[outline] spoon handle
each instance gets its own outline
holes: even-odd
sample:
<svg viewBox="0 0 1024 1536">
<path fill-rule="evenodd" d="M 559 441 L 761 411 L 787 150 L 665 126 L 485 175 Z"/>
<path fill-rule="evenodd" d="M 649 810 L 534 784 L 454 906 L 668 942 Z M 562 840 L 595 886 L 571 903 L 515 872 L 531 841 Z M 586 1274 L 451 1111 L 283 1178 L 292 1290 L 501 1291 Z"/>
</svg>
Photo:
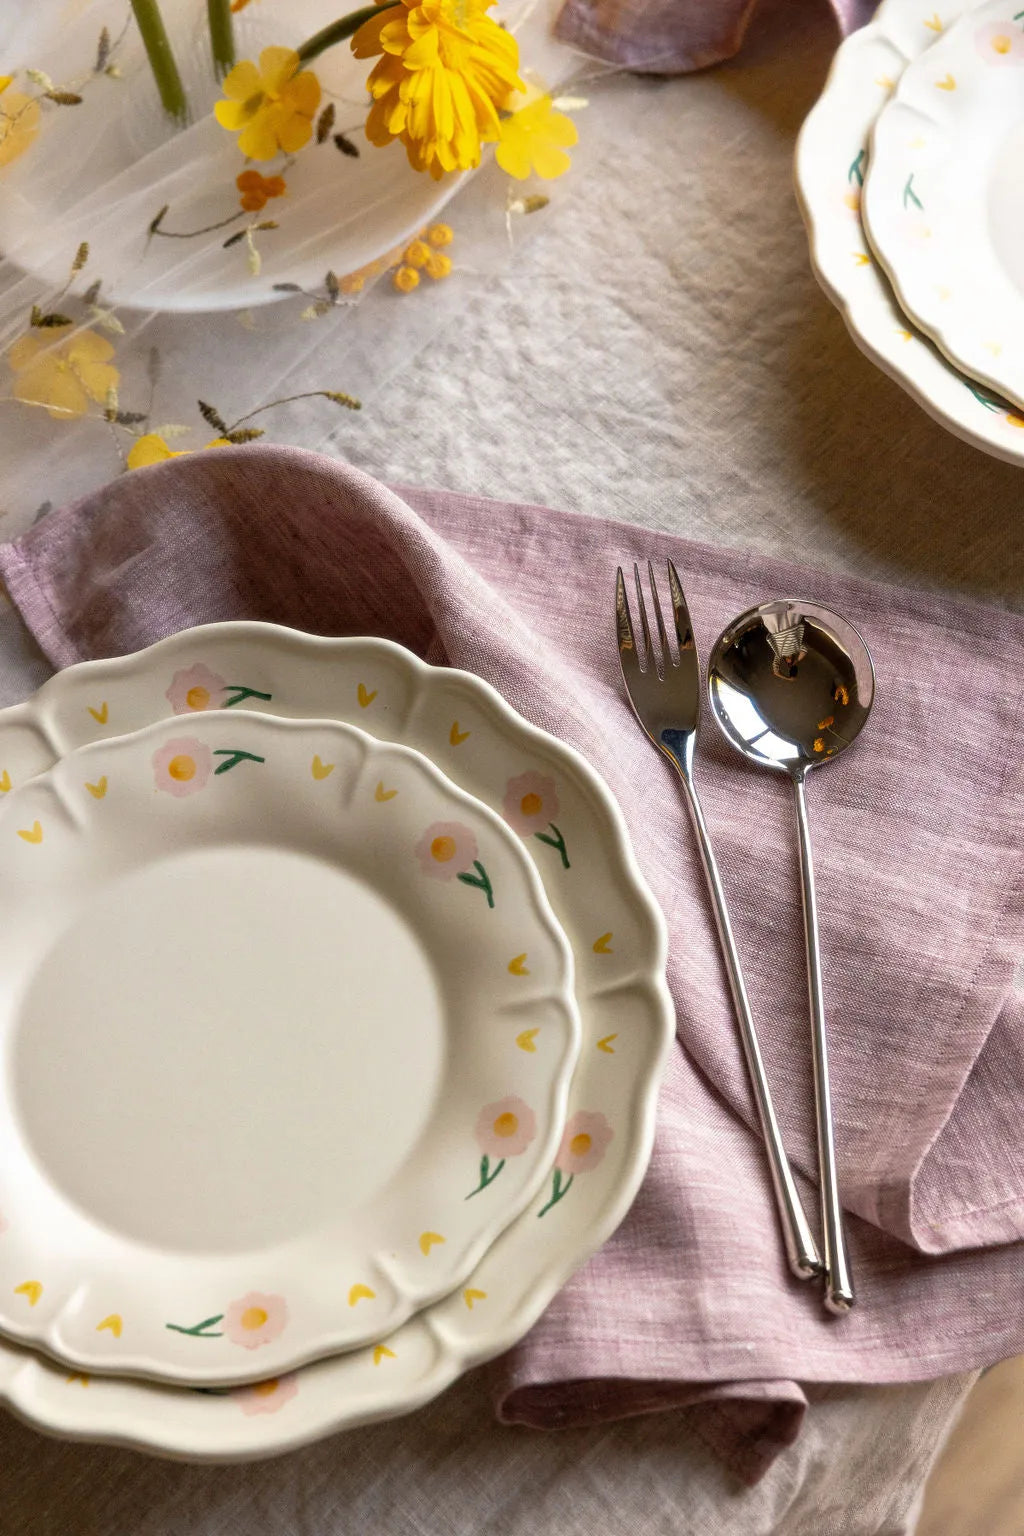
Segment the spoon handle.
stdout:
<svg viewBox="0 0 1024 1536">
<path fill-rule="evenodd" d="M 795 1276 L 803 1280 L 822 1273 L 824 1267 L 806 1217 L 781 1137 L 727 909 L 724 890 L 695 785 L 675 755 L 671 755 L 685 787 L 687 802 L 708 886 L 746 1063 L 767 1153 L 773 1189 L 789 1267 Z"/>
<path fill-rule="evenodd" d="M 825 1306 L 829 1311 L 839 1315 L 847 1313 L 854 1304 L 855 1297 L 845 1237 L 839 1190 L 831 1100 L 818 918 L 811 839 L 806 806 L 804 774 L 794 774 L 810 1007 L 812 1027 L 811 1035 L 817 1133 L 821 1210 L 826 1272 Z"/>
</svg>

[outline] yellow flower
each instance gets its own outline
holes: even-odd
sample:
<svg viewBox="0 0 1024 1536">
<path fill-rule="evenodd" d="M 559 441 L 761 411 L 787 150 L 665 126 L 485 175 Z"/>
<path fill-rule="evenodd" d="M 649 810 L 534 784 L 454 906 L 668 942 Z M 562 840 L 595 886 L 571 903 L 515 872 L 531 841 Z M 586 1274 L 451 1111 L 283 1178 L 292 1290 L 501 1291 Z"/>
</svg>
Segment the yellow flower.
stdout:
<svg viewBox="0 0 1024 1536">
<path fill-rule="evenodd" d="M 285 194 L 287 187 L 284 178 L 280 176 L 265 177 L 254 169 L 247 169 L 236 177 L 236 186 L 241 195 L 240 206 L 246 211 L 254 212 L 262 209 L 269 199 L 276 198 Z"/>
<path fill-rule="evenodd" d="M 485 14 L 495 0 L 404 0 L 368 20 L 354 35 L 351 46 L 357 59 L 381 55 L 366 82 L 373 101 L 365 129 L 372 144 L 383 147 L 397 138 L 404 144 L 411 165 L 438 180 L 445 172 L 479 165 L 481 144 L 499 139 L 500 127 L 498 108 L 512 91 L 526 89 L 518 77 L 519 48 L 514 38 Z"/>
<path fill-rule="evenodd" d="M 500 141 L 494 155 L 500 167 L 515 179 L 524 180 L 533 172 L 542 179 L 554 179 L 570 169 L 571 161 L 565 150 L 578 142 L 576 126 L 568 116 L 555 110 L 550 96 L 543 95 L 516 110 L 501 123 Z"/>
<path fill-rule="evenodd" d="M 397 268 L 392 279 L 394 287 L 402 293 L 408 293 L 414 290 L 418 285 L 420 280 L 418 270 L 405 264 Z"/>
<path fill-rule="evenodd" d="M 15 398 L 30 404 L 45 406 L 53 418 L 73 418 L 85 414 L 90 401 L 105 402 L 110 391 L 116 389 L 119 381 L 119 371 L 109 363 L 115 352 L 110 342 L 92 330 L 74 331 L 72 327 L 32 329 L 16 340 L 8 351 L 8 361 L 16 376 L 14 391 Z"/>
<path fill-rule="evenodd" d="M 162 435 L 155 433 L 148 433 L 137 439 L 127 456 L 127 468 L 131 470 L 147 467 L 176 457 L 188 455 L 192 450 L 172 450 Z M 229 445 L 227 439 L 222 437 L 209 441 L 204 448 L 212 448 Z"/>
<path fill-rule="evenodd" d="M 10 163 L 27 150 L 35 138 L 39 128 L 41 114 L 38 101 L 17 91 L 7 91 L 13 76 L 2 77 L 6 82 L 3 88 L 3 100 L 0 104 L 0 166 Z"/>
<path fill-rule="evenodd" d="M 239 131 L 238 146 L 244 155 L 255 160 L 270 160 L 280 151 L 290 154 L 297 152 L 310 140 L 321 93 L 318 78 L 310 71 L 301 69 L 298 52 L 282 47 L 268 47 L 261 52 L 259 66 L 251 61 L 242 61 L 232 69 L 222 84 L 226 98 L 217 102 L 214 110 L 218 122 L 229 131 Z"/>
</svg>

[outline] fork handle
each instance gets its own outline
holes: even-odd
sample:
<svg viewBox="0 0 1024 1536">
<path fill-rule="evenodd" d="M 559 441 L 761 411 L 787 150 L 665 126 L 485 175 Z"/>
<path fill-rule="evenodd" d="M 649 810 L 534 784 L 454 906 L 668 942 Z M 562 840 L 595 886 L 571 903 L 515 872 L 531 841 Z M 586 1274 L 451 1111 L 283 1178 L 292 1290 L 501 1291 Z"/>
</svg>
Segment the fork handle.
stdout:
<svg viewBox="0 0 1024 1536">
<path fill-rule="evenodd" d="M 776 1203 L 789 1267 L 795 1276 L 804 1280 L 824 1273 L 824 1267 L 804 1211 L 781 1136 L 750 1007 L 729 916 L 721 878 L 692 776 L 672 753 L 668 753 L 682 780 L 706 878 L 754 1098 L 765 1144 Z"/>
</svg>

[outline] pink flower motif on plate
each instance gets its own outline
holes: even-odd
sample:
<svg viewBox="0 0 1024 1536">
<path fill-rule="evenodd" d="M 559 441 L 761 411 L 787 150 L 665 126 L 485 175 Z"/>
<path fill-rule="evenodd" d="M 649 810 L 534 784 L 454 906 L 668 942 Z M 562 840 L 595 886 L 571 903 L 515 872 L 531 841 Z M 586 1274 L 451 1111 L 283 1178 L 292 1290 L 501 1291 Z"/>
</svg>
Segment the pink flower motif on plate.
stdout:
<svg viewBox="0 0 1024 1536">
<path fill-rule="evenodd" d="M 252 1349 L 271 1343 L 281 1335 L 288 1321 L 288 1309 L 283 1296 L 251 1292 L 230 1304 L 223 1316 L 223 1332 L 232 1342 L 248 1349 Z"/>
<path fill-rule="evenodd" d="M 176 715 L 219 708 L 227 685 L 224 679 L 202 663 L 198 663 L 189 668 L 181 669 L 175 673 L 165 695 Z"/>
<path fill-rule="evenodd" d="M 276 1413 L 297 1395 L 299 1385 L 297 1372 L 237 1389 L 233 1394 L 243 1413 L 250 1416 Z"/>
<path fill-rule="evenodd" d="M 535 771 L 528 771 L 508 781 L 502 807 L 505 820 L 521 836 L 525 837 L 545 829 L 558 813 L 559 803 L 554 779 Z"/>
<path fill-rule="evenodd" d="M 1017 22 L 996 21 L 979 28 L 975 34 L 975 43 L 978 53 L 989 63 L 996 66 L 1021 65 L 1024 61 L 1024 33 Z"/>
<path fill-rule="evenodd" d="M 535 1138 L 537 1126 L 535 1114 L 520 1097 L 512 1095 L 485 1106 L 479 1114 L 475 1129 L 476 1138 L 482 1152 L 491 1157 L 502 1159 L 521 1155 Z"/>
<path fill-rule="evenodd" d="M 152 762 L 157 788 L 178 798 L 186 797 L 201 790 L 208 781 L 213 771 L 213 754 L 206 744 L 195 738 L 175 738 L 164 743 L 153 755 Z"/>
<path fill-rule="evenodd" d="M 569 1175 L 590 1171 L 599 1165 L 614 1134 L 604 1115 L 598 1112 L 580 1111 L 571 1117 L 567 1123 L 555 1162 L 556 1168 Z"/>
<path fill-rule="evenodd" d="M 478 855 L 478 847 L 473 833 L 469 827 L 457 822 L 437 822 L 428 827 L 417 844 L 415 851 L 424 874 L 440 880 L 452 880 L 471 868 Z"/>
</svg>

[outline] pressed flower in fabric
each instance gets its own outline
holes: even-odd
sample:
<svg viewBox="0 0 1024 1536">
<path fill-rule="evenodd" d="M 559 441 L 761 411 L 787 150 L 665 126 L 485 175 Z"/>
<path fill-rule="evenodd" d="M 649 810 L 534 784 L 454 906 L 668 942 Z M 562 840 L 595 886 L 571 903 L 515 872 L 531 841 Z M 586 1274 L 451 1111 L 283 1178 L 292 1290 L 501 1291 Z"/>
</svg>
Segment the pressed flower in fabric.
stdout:
<svg viewBox="0 0 1024 1536">
<path fill-rule="evenodd" d="M 223 1317 L 223 1331 L 232 1342 L 248 1349 L 253 1349 L 272 1342 L 284 1331 L 288 1318 L 287 1304 L 282 1296 L 251 1292 L 229 1305 Z"/>
<path fill-rule="evenodd" d="M 236 178 L 236 186 L 240 194 L 240 206 L 244 211 L 257 212 L 264 208 L 268 200 L 282 196 L 287 192 L 287 184 L 282 176 L 265 177 L 257 170 L 250 168 L 240 173 Z"/>
<path fill-rule="evenodd" d="M 247 59 L 236 65 L 222 82 L 226 97 L 215 105 L 216 120 L 227 130 L 239 132 L 238 146 L 243 155 L 256 160 L 270 160 L 280 152 L 294 154 L 310 141 L 313 131 L 313 120 L 320 102 L 321 90 L 316 74 L 302 68 L 297 51 L 282 47 L 269 47 L 261 51 L 259 65 Z"/>
<path fill-rule="evenodd" d="M 157 788 L 177 798 L 184 798 L 201 790 L 208 782 L 214 770 L 213 754 L 207 745 L 196 738 L 176 738 L 166 742 L 153 754 L 152 763 Z"/>
<path fill-rule="evenodd" d="M 551 1196 L 537 1215 L 542 1217 L 568 1193 L 576 1175 L 593 1170 L 600 1164 L 614 1135 L 612 1128 L 603 1114 L 592 1111 L 580 1111 L 568 1119 L 556 1157 Z"/>
<path fill-rule="evenodd" d="M 276 1413 L 297 1395 L 299 1385 L 297 1372 L 234 1390 L 232 1394 L 244 1414 L 248 1416 Z"/>
<path fill-rule="evenodd" d="M 485 893 L 489 906 L 494 907 L 493 891 L 484 867 L 479 859 L 476 839 L 470 828 L 458 822 L 438 822 L 428 827 L 416 845 L 415 850 L 422 872 L 432 878 L 443 880 L 457 880 L 480 889 Z"/>
<path fill-rule="evenodd" d="M 144 468 L 177 457 L 184 456 L 193 451 L 188 449 L 173 450 L 162 436 L 156 433 L 147 433 L 135 441 L 126 458 L 126 463 L 129 470 Z M 205 444 L 205 448 L 229 446 L 227 438 L 217 438 Z"/>
<path fill-rule="evenodd" d="M 503 1169 L 507 1159 L 524 1153 L 535 1137 L 537 1128 L 535 1114 L 520 1097 L 512 1095 L 485 1106 L 478 1117 L 475 1128 L 476 1138 L 482 1152 L 478 1184 L 465 1199 L 471 1198 L 490 1185 Z"/>
<path fill-rule="evenodd" d="M 372 144 L 383 147 L 396 138 L 403 143 L 411 165 L 438 180 L 446 172 L 478 166 L 483 143 L 496 141 L 500 133 L 499 107 L 512 92 L 525 89 L 518 76 L 519 55 L 517 41 L 486 14 L 495 0 L 403 0 L 370 19 L 354 35 L 351 46 L 357 58 L 380 57 L 366 82 L 373 102 L 367 121 L 366 134 Z"/>
<path fill-rule="evenodd" d="M 571 161 L 566 150 L 578 143 L 577 127 L 567 115 L 556 110 L 549 95 L 543 95 L 511 112 L 500 124 L 500 139 L 495 154 L 497 164 L 514 179 L 526 180 L 532 173 L 545 180 L 555 179 L 570 169 Z"/>
<path fill-rule="evenodd" d="M 4 83 L 0 92 L 0 167 L 12 162 L 27 150 L 34 140 L 39 130 L 41 113 L 38 101 L 18 91 L 10 89 L 13 76 L 0 77 Z"/>
<path fill-rule="evenodd" d="M 31 330 L 13 343 L 7 354 L 9 364 L 15 375 L 14 397 L 28 404 L 45 406 L 52 418 L 76 418 L 85 414 L 91 402 L 103 403 L 119 383 L 119 372 L 112 364 L 114 349 L 110 342 L 92 330 L 77 330 L 70 326 Z"/>
</svg>

